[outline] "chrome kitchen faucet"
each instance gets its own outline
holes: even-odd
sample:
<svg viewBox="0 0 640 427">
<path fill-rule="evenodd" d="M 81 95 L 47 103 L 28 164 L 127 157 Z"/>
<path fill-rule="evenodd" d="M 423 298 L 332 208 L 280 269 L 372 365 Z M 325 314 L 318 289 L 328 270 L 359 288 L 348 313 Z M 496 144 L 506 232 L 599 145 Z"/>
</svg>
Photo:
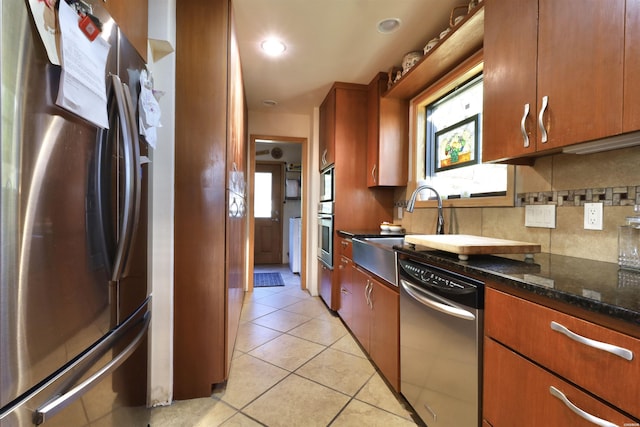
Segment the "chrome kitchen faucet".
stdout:
<svg viewBox="0 0 640 427">
<path fill-rule="evenodd" d="M 415 202 L 418 194 L 423 190 L 428 189 L 432 191 L 436 195 L 437 201 L 438 216 L 437 223 L 437 227 L 436 234 L 444 234 L 444 219 L 442 203 L 442 199 L 436 189 L 428 185 L 422 185 L 417 188 L 413 192 L 407 205 L 406 211 L 411 213 L 414 209 Z"/>
</svg>

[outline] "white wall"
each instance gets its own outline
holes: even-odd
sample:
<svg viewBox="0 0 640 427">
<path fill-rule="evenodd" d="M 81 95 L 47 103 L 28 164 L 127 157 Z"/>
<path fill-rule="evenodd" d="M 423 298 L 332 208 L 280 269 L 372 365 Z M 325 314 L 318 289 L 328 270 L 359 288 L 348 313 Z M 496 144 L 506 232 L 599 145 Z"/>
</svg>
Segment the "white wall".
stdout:
<svg viewBox="0 0 640 427">
<path fill-rule="evenodd" d="M 148 55 L 148 68 L 153 74 L 155 89 L 166 92 L 159 101 L 162 127 L 158 129 L 158 139 L 156 148 L 150 150 L 149 211 L 149 274 L 148 278 L 152 294 L 152 317 L 149 344 L 148 406 L 169 405 L 173 397 L 173 339 L 174 217 L 174 212 L 175 94 L 175 54 L 172 49 L 175 44 L 175 0 L 156 0 L 149 3 L 149 27 L 150 47 Z"/>
</svg>

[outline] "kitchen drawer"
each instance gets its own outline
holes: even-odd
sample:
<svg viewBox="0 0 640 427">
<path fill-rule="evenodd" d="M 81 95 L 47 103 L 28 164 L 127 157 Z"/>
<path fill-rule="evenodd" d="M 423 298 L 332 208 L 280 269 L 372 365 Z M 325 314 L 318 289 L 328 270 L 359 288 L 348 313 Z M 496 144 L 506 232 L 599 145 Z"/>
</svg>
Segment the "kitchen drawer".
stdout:
<svg viewBox="0 0 640 427">
<path fill-rule="evenodd" d="M 339 255 L 344 256 L 350 259 L 352 259 L 352 241 L 349 239 L 341 238 L 339 244 L 340 249 L 339 250 Z"/>
<path fill-rule="evenodd" d="M 485 335 L 493 338 L 539 364 L 634 416 L 640 418 L 640 359 L 640 340 L 517 297 L 487 288 L 485 303 Z M 593 347 L 598 342 L 630 351 L 631 361 L 605 350 Z M 565 327 L 567 335 L 573 333 L 588 339 L 587 343 L 582 343 L 551 327 L 559 329 Z M 574 335 L 576 339 L 585 340 Z"/>
<path fill-rule="evenodd" d="M 489 338 L 485 338 L 483 417 L 486 424 L 495 427 L 516 426 L 520 427 L 559 426 L 578 426 L 610 425 L 592 423 L 582 418 L 567 406 L 571 404 L 591 415 L 619 426 L 636 426 L 637 422 L 613 408 L 536 365 Z M 566 403 L 551 393 L 552 387 L 563 394 L 570 403 Z M 609 385 L 617 388 L 616 384 Z"/>
</svg>

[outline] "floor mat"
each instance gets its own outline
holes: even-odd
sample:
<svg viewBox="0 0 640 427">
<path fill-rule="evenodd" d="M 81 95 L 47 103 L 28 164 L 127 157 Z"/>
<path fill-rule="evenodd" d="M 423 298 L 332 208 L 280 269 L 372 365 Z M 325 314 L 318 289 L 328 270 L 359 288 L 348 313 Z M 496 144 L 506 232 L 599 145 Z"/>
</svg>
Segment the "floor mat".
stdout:
<svg viewBox="0 0 640 427">
<path fill-rule="evenodd" d="M 284 286 L 284 283 L 280 274 L 281 273 L 254 273 L 254 287 L 267 287 Z"/>
</svg>

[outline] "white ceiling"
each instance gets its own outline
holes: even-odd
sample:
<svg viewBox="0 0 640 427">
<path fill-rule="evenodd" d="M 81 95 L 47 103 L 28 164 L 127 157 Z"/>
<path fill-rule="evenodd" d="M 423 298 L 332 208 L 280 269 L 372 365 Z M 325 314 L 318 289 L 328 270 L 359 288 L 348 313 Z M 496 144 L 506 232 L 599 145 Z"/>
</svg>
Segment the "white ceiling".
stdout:
<svg viewBox="0 0 640 427">
<path fill-rule="evenodd" d="M 265 111 L 280 113 L 310 114 L 314 107 L 319 106 L 334 81 L 368 84 L 378 71 L 386 72 L 393 66 L 400 66 L 406 52 L 423 49 L 427 42 L 448 27 L 451 11 L 456 6 L 465 5 L 465 0 L 233 0 L 233 6 L 248 107 L 251 111 Z M 268 58 L 260 50 L 260 42 L 270 36 L 277 36 L 287 44 L 287 50 L 280 58 Z M 400 18 L 403 25 L 393 34 L 382 34 L 377 31 L 377 22 L 387 18 Z M 263 100 L 276 100 L 278 104 L 272 107 L 263 106 Z"/>
</svg>

